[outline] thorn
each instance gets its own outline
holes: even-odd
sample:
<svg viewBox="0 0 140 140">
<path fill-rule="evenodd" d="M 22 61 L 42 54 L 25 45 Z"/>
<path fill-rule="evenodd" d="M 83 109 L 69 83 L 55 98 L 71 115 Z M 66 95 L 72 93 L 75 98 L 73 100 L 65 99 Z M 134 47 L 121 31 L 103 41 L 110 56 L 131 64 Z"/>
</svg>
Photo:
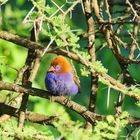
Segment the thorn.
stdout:
<svg viewBox="0 0 140 140">
<path fill-rule="evenodd" d="M 107 110 L 109 108 L 110 96 L 110 89 L 112 88 L 108 87 L 107 98 Z"/>
<path fill-rule="evenodd" d="M 26 16 L 23 21 L 23 23 L 27 23 L 28 20 L 27 20 L 30 15 L 34 9 L 36 7 L 34 6 L 33 6 Z"/>
<path fill-rule="evenodd" d="M 44 55 L 48 49 L 55 39 L 56 38 L 51 38 L 51 40 L 45 49 L 42 55 L 43 57 Z"/>
<path fill-rule="evenodd" d="M 62 11 L 61 7 L 62 9 L 65 4 L 64 4 L 56 10 L 49 18 L 52 18 L 57 12 L 58 14 L 58 10 L 59 12 L 61 8 Z"/>
<path fill-rule="evenodd" d="M 85 14 L 84 5 L 83 6 L 83 1 L 81 0 L 81 4 L 84 15 Z"/>
</svg>

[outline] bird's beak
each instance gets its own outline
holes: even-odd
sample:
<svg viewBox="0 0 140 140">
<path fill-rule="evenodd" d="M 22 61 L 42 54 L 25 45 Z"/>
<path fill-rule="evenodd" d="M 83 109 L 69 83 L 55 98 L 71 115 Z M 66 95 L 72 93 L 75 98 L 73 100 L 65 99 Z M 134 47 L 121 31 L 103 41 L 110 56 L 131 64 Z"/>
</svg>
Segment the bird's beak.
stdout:
<svg viewBox="0 0 140 140">
<path fill-rule="evenodd" d="M 50 71 L 54 72 L 55 70 L 56 69 L 52 66 L 51 66 L 48 71 L 48 72 L 52 72 Z"/>
</svg>

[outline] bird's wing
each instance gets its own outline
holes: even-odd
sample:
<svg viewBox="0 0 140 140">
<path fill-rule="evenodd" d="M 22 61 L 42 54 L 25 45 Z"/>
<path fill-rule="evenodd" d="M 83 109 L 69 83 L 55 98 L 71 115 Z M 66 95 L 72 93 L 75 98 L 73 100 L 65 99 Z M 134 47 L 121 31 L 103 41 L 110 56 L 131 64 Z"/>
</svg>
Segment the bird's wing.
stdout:
<svg viewBox="0 0 140 140">
<path fill-rule="evenodd" d="M 79 93 L 81 88 L 80 87 L 80 82 L 79 78 L 77 74 L 77 72 L 71 60 L 70 62 L 72 67 L 73 79 L 75 83 L 76 83 L 78 87 L 78 88 Z"/>
</svg>

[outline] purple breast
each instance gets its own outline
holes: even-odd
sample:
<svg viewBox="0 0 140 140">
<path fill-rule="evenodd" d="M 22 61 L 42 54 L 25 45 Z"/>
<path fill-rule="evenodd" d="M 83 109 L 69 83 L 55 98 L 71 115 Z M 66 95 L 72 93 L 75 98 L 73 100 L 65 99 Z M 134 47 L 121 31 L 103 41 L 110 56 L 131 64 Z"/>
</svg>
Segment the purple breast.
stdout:
<svg viewBox="0 0 140 140">
<path fill-rule="evenodd" d="M 67 73 L 55 74 L 52 72 L 48 72 L 46 75 L 46 76 L 45 80 L 46 88 L 55 95 L 73 95 L 78 93 L 78 87 L 73 80 L 73 77 L 71 73 Z"/>
</svg>

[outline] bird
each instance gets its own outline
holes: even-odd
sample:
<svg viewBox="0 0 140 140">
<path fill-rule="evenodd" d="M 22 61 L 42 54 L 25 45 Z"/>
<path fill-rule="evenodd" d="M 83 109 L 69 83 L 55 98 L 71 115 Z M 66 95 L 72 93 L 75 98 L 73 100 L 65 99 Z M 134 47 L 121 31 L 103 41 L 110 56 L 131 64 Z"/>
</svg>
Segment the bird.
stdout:
<svg viewBox="0 0 140 140">
<path fill-rule="evenodd" d="M 67 95 L 76 95 L 80 90 L 80 83 L 78 78 L 73 74 L 75 74 L 74 69 L 72 65 L 64 56 L 58 55 L 52 62 L 50 67 L 47 72 L 45 79 L 45 85 L 47 89 L 48 90 L 54 95 L 60 96 Z"/>
</svg>

